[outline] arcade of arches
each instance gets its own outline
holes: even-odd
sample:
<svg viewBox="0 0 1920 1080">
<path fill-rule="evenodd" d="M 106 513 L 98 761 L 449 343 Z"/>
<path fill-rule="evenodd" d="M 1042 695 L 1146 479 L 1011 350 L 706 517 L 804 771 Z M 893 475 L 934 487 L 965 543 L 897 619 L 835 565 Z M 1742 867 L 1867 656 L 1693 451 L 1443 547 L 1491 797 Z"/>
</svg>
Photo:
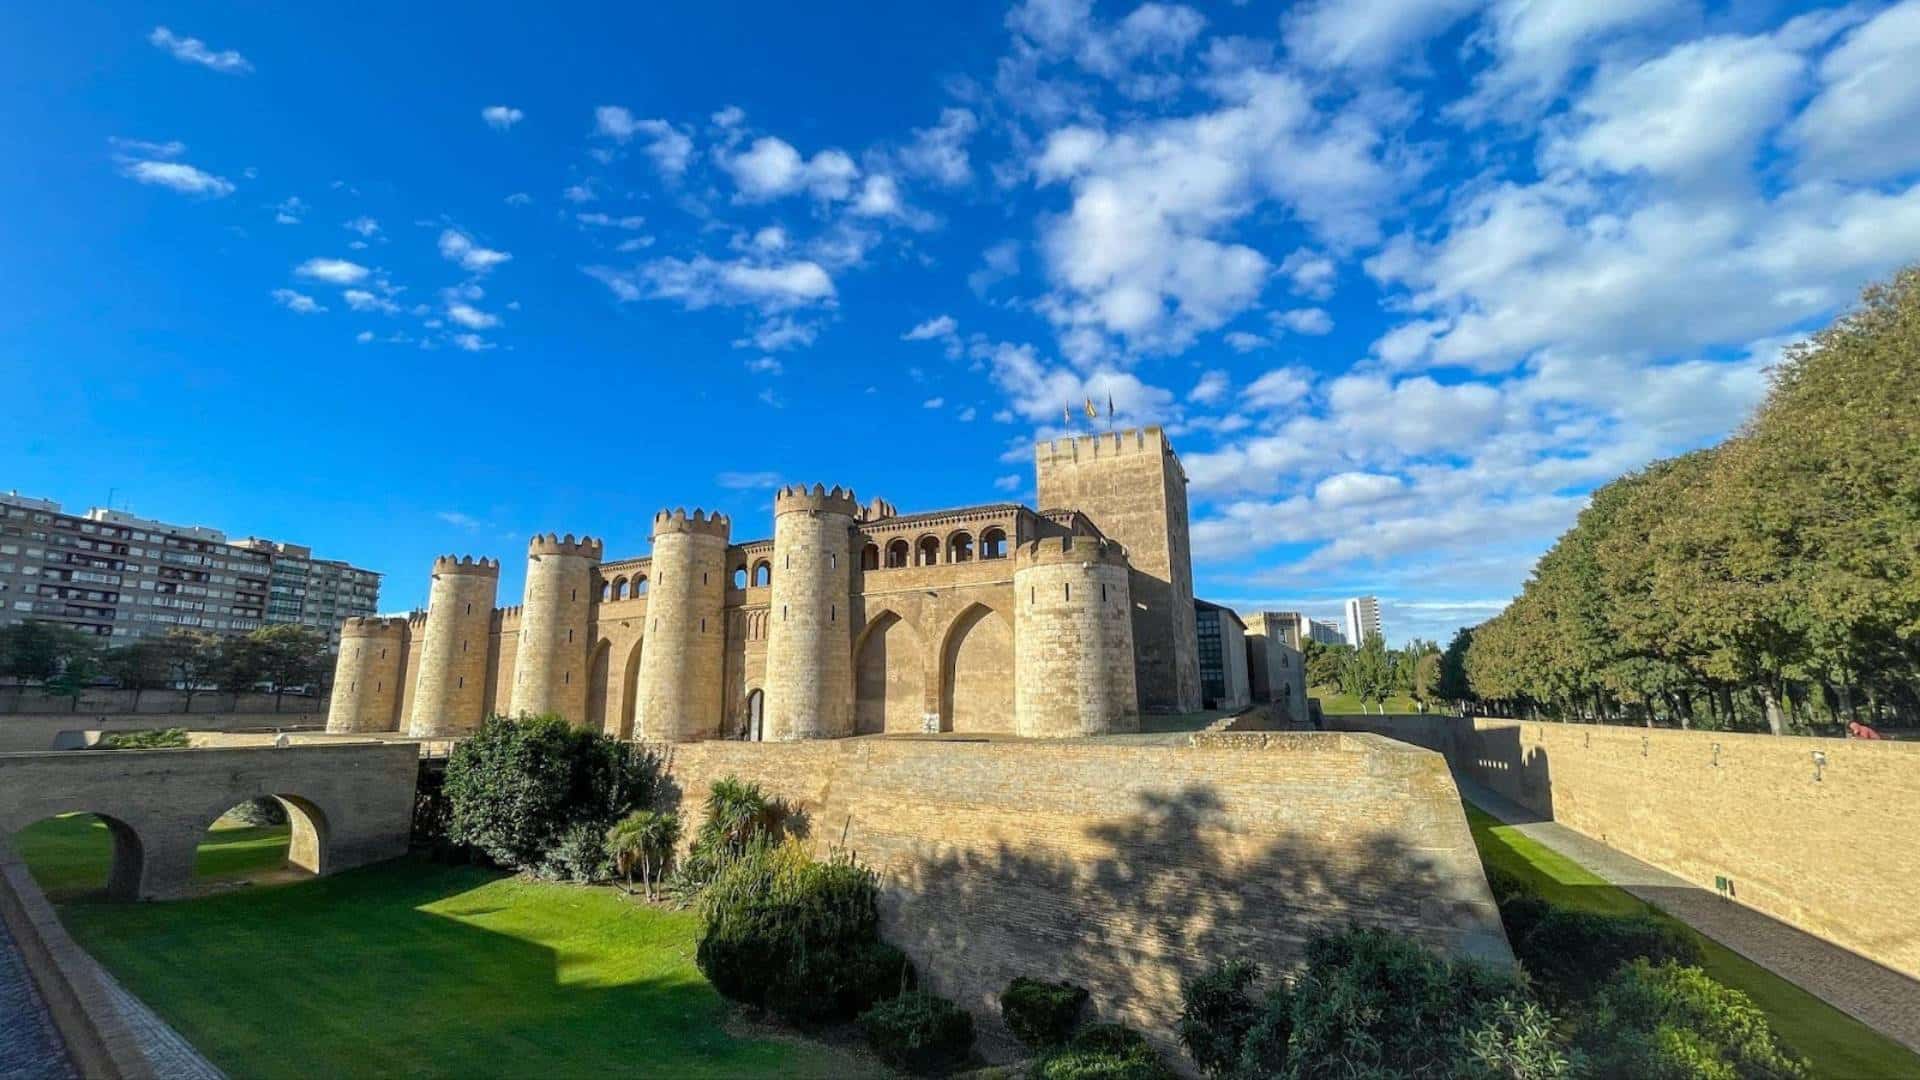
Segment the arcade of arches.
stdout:
<svg viewBox="0 0 1920 1080">
<path fill-rule="evenodd" d="M 944 612 L 925 612 L 921 620 L 911 621 L 891 609 L 872 614 L 858 642 L 855 663 L 856 732 L 863 734 L 939 731 L 965 733 L 1011 732 L 1013 728 L 1013 633 L 1006 616 L 980 603 L 973 603 L 941 625 L 938 634 L 925 633 L 925 624 Z"/>
</svg>

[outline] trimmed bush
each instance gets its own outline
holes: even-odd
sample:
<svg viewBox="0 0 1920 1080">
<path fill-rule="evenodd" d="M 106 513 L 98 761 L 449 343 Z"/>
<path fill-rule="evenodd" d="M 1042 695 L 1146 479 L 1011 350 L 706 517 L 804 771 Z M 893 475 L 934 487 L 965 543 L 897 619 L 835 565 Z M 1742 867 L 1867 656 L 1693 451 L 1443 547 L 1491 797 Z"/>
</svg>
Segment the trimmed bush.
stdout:
<svg viewBox="0 0 1920 1080">
<path fill-rule="evenodd" d="M 1684 965 L 1699 965 L 1704 955 L 1696 940 L 1683 927 L 1647 914 L 1607 915 L 1548 907 L 1536 913 L 1528 911 L 1519 929 L 1510 929 L 1516 956 L 1550 999 L 1566 1002 L 1588 998 L 1626 962 L 1642 958 L 1656 964 L 1670 961 Z"/>
<path fill-rule="evenodd" d="M 1668 962 L 1656 965 L 1639 958 L 1622 967 L 1594 996 L 1586 1012 L 1579 1039 L 1594 1076 L 1631 1076 L 1648 1080 L 1798 1080 L 1809 1074 L 1804 1061 L 1777 1041 L 1764 1016 L 1745 994 L 1719 984 L 1700 969 Z"/>
<path fill-rule="evenodd" d="M 1174 1080 L 1176 1075 L 1139 1032 L 1118 1024 L 1102 1023 L 1086 1026 L 1063 1047 L 1037 1061 L 1029 1075 L 1036 1080 Z"/>
<path fill-rule="evenodd" d="M 1204 974 L 1182 982 L 1183 1010 L 1177 1028 L 1181 1041 L 1196 1064 L 1209 1075 L 1219 1077 L 1230 1076 L 1238 1066 L 1241 1053 L 1249 1033 L 1261 1017 L 1261 1009 L 1248 993 L 1250 986 L 1261 977 L 1259 965 L 1242 960 L 1222 961 Z"/>
<path fill-rule="evenodd" d="M 878 940 L 877 883 L 873 872 L 842 853 L 824 862 L 813 860 L 795 840 L 776 846 L 763 839 L 750 844 L 745 852 L 722 869 L 702 897 L 703 932 L 696 953 L 697 964 L 719 992 L 731 998 L 765 1007 L 798 1022 L 848 1021 L 881 1001 L 912 988 L 913 970 L 902 953 Z"/>
<path fill-rule="evenodd" d="M 187 748 L 190 744 L 188 733 L 181 727 L 155 730 L 114 732 L 103 734 L 92 748 L 108 750 L 125 750 Z"/>
<path fill-rule="evenodd" d="M 1089 996 L 1084 988 L 1065 982 L 1051 982 L 1022 976 L 1014 979 L 999 998 L 1003 1018 L 1016 1038 L 1030 1049 L 1040 1050 L 1065 1044 L 1071 1036 Z"/>
<path fill-rule="evenodd" d="M 875 1006 L 858 1018 L 871 1048 L 884 1063 L 919 1074 L 938 1074 L 967 1062 L 974 1040 L 973 1016 L 951 1001 L 933 994 L 913 990 Z"/>
</svg>

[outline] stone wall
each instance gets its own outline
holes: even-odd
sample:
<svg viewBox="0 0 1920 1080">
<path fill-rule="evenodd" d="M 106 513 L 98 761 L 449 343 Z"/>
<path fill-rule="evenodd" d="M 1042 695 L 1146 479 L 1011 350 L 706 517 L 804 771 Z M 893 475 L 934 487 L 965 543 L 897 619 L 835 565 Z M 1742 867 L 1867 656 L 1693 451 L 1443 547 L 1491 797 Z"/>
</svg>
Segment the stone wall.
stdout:
<svg viewBox="0 0 1920 1080">
<path fill-rule="evenodd" d="M 993 1043 L 1001 1038 L 995 995 L 1018 974 L 1071 979 L 1091 989 L 1099 1015 L 1137 1025 L 1171 1048 L 1181 980 L 1223 956 L 1250 955 L 1277 969 L 1297 959 L 1306 937 L 1354 921 L 1409 931 L 1440 947 L 1505 962 L 1511 959 L 1451 780 L 1440 757 L 1367 735 L 1251 733 L 1214 747 L 1142 745 L 1093 740 L 983 742 L 946 739 L 858 739 L 782 745 L 719 741 L 668 747 L 690 834 L 711 781 L 730 774 L 759 783 L 794 806 L 816 849 L 844 846 L 880 872 L 884 881 L 883 934 L 911 954 L 929 986 L 973 1009 Z"/>
<path fill-rule="evenodd" d="M 1914 906 L 1920 863 L 1920 744 L 1443 717 L 1329 717 L 1331 727 L 1377 732 L 1440 751 L 1466 775 L 1534 811 L 1711 890 L 1729 878 L 1733 896 L 1741 902 L 1908 975 L 1920 978 L 1920 908 Z"/>
<path fill-rule="evenodd" d="M 83 732 L 102 733 L 155 730 L 179 727 L 197 731 L 262 731 L 319 730 L 325 726 L 326 713 L 276 713 L 169 714 L 74 714 L 64 713 L 0 716 L 0 753 L 34 752 L 68 748 L 87 743 L 76 736 Z"/>
<path fill-rule="evenodd" d="M 78 699 L 47 693 L 41 686 L 0 686 L 0 715 L 74 713 L 98 715 L 109 714 L 176 714 L 209 715 L 225 713 L 267 714 L 278 711 L 291 714 L 328 713 L 328 695 L 273 694 L 197 691 L 190 696 L 181 690 L 154 690 L 136 691 L 110 688 L 87 688 Z"/>
</svg>

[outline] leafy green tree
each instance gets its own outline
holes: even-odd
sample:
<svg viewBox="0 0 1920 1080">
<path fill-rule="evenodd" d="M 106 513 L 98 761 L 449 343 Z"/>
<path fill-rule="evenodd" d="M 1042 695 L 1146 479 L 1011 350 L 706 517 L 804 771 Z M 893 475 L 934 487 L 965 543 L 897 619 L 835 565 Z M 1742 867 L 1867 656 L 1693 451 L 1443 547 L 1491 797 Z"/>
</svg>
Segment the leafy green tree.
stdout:
<svg viewBox="0 0 1920 1080">
<path fill-rule="evenodd" d="M 1342 674 L 1347 657 L 1352 653 L 1352 647 L 1343 643 L 1333 644 L 1308 639 L 1303 642 L 1303 663 L 1309 686 L 1316 687 L 1336 687 L 1342 684 Z"/>
<path fill-rule="evenodd" d="M 320 683 L 332 660 L 326 635 L 318 631 L 294 625 L 276 625 L 256 629 L 247 636 L 245 649 L 241 652 L 254 684 L 265 684 L 275 696 L 275 711 L 279 711 L 283 695 L 288 688 L 313 686 Z"/>
<path fill-rule="evenodd" d="M 171 679 L 173 666 L 172 647 L 166 639 L 149 639 L 109 649 L 102 657 L 101 668 L 104 674 L 115 681 L 120 688 L 133 690 L 132 710 L 137 711 L 143 693 L 147 690 L 164 688 Z"/>
<path fill-rule="evenodd" d="M 1342 689 L 1360 700 L 1363 706 L 1372 702 L 1384 713 L 1384 701 L 1393 694 L 1396 682 L 1394 658 L 1386 648 L 1383 638 L 1377 634 L 1369 634 L 1359 649 L 1347 656 L 1341 681 Z"/>
<path fill-rule="evenodd" d="M 164 640 L 167 645 L 171 679 L 184 691 L 183 711 L 190 712 L 194 695 L 206 685 L 219 685 L 225 681 L 227 655 L 223 639 L 210 632 L 181 628 L 168 632 Z"/>
<path fill-rule="evenodd" d="M 625 878 L 627 893 L 632 894 L 634 869 L 639 869 L 646 897 L 651 900 L 656 898 L 655 886 L 680 836 L 680 819 L 675 813 L 642 809 L 633 812 L 617 822 L 606 831 L 606 848 L 616 873 Z"/>
<path fill-rule="evenodd" d="M 58 679 L 76 660 L 85 666 L 97 653 L 99 638 L 62 624 L 32 620 L 0 628 L 0 674 L 22 682 L 46 684 Z"/>
</svg>

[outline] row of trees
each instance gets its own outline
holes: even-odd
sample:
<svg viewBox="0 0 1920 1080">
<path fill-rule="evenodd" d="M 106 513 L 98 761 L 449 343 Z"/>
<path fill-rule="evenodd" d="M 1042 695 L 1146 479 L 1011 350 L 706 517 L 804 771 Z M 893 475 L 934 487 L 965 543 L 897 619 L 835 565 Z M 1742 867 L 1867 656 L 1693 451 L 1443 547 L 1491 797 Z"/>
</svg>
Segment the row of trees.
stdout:
<svg viewBox="0 0 1920 1080">
<path fill-rule="evenodd" d="M 80 694 L 87 687 L 105 682 L 134 691 L 136 709 L 141 691 L 174 688 L 186 691 L 188 709 L 194 692 L 210 687 L 233 692 L 264 688 L 278 696 L 290 689 L 322 685 L 332 671 L 332 657 L 325 634 L 304 627 L 285 625 L 262 627 L 243 637 L 226 637 L 203 631 L 176 629 L 163 637 L 144 639 L 117 646 L 104 646 L 101 638 L 57 623 L 29 622 L 0 628 L 0 678 L 39 685 L 56 694 L 73 698 L 76 708 Z"/>
<path fill-rule="evenodd" d="M 1389 698 L 1402 697 L 1413 699 L 1423 711 L 1441 699 L 1439 692 L 1441 651 L 1435 642 L 1415 638 L 1399 650 L 1388 649 L 1380 635 L 1369 635 L 1359 649 L 1344 643 L 1330 644 L 1312 640 L 1304 642 L 1303 654 L 1308 682 L 1314 687 L 1334 687 L 1366 704 L 1381 708 Z"/>
<path fill-rule="evenodd" d="M 1541 558 L 1523 592 L 1502 614 L 1456 639 L 1441 663 L 1444 696 L 1529 715 L 1724 728 L 1763 728 L 1776 734 L 1837 721 L 1920 723 L 1920 266 L 1866 291 L 1860 307 L 1786 352 L 1762 407 L 1740 431 L 1717 446 L 1660 462 L 1598 489 L 1575 525 Z"/>
</svg>

